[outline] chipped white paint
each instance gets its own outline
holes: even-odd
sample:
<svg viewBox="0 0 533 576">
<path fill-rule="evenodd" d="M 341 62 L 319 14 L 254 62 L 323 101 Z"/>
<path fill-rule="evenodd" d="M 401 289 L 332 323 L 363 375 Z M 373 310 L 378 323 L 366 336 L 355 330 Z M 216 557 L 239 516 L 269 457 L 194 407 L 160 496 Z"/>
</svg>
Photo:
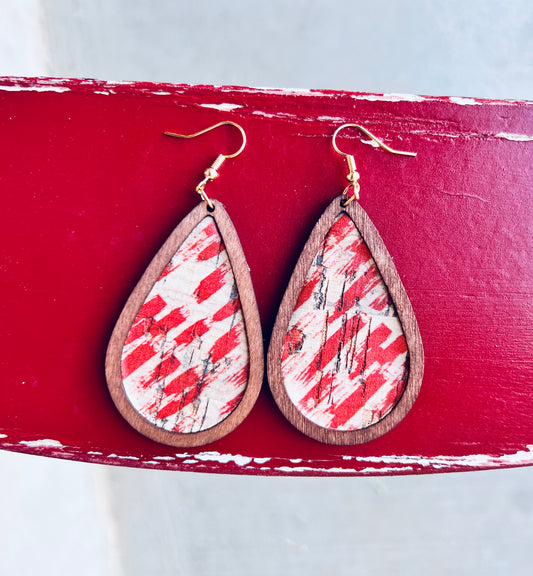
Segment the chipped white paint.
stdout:
<svg viewBox="0 0 533 576">
<path fill-rule="evenodd" d="M 109 458 L 115 458 L 123 460 L 139 460 L 139 458 L 138 457 L 130 456 L 126 456 L 118 455 L 113 453 L 107 456 Z"/>
<path fill-rule="evenodd" d="M 529 135 L 521 134 L 506 133 L 502 132 L 497 134 L 496 133 L 496 137 L 501 138 L 512 141 L 522 142 L 533 141 L 533 136 Z"/>
<path fill-rule="evenodd" d="M 311 121 L 311 118 L 302 118 L 297 115 L 288 113 L 281 112 L 273 113 L 269 113 L 259 110 L 255 110 L 251 113 L 254 115 L 269 118 L 296 119 L 302 121 Z"/>
<path fill-rule="evenodd" d="M 464 456 L 440 456 L 428 457 L 412 455 L 356 456 L 345 455 L 340 458 L 345 461 L 355 460 L 360 463 L 383 464 L 383 466 L 370 466 L 360 469 L 355 468 L 327 467 L 318 468 L 312 464 L 318 462 L 299 458 L 275 458 L 291 464 L 298 464 L 305 462 L 303 466 L 284 465 L 272 468 L 267 466 L 256 467 L 271 461 L 273 457 L 250 457 L 237 454 L 221 453 L 215 451 L 203 452 L 196 454 L 186 453 L 176 454 L 176 457 L 181 459 L 183 464 L 195 464 L 200 465 L 205 462 L 216 462 L 222 464 L 233 463 L 246 469 L 253 470 L 268 470 L 291 474 L 295 473 L 361 475 L 372 474 L 382 475 L 413 472 L 418 467 L 450 470 L 459 467 L 471 469 L 498 467 L 504 465 L 533 465 L 533 445 L 528 445 L 526 450 L 522 450 L 510 455 L 494 456 L 479 454 Z M 155 456 L 153 460 L 172 460 L 167 456 Z"/>
<path fill-rule="evenodd" d="M 212 462 L 212 461 L 224 464 L 232 462 L 239 466 L 244 466 L 252 462 L 253 458 L 251 457 L 241 455 L 223 454 L 214 451 L 212 452 L 202 452 L 194 455 L 194 458 L 202 462 L 207 461 Z"/>
<path fill-rule="evenodd" d="M 331 474 L 360 474 L 362 471 L 357 470 L 341 468 L 337 467 L 329 468 L 319 468 L 303 466 L 298 467 L 280 466 L 273 469 L 280 472 L 289 473 L 306 473 L 308 472 L 314 474 L 328 473 Z"/>
<path fill-rule="evenodd" d="M 201 107 L 213 109 L 221 111 L 229 112 L 235 109 L 241 108 L 244 106 L 237 104 L 226 103 L 222 103 L 220 104 L 200 104 Z"/>
<path fill-rule="evenodd" d="M 99 91 L 97 90 L 92 93 L 96 94 L 105 95 L 110 95 L 110 92 L 108 91 Z"/>
<path fill-rule="evenodd" d="M 64 448 L 65 446 L 60 442 L 56 440 L 50 439 L 39 439 L 41 440 L 25 441 L 20 441 L 19 444 L 34 448 Z"/>
<path fill-rule="evenodd" d="M 416 134 L 426 138 L 426 139 L 431 140 L 429 137 L 448 138 L 457 139 L 466 135 L 463 133 L 455 133 L 457 134 L 435 131 L 425 130 L 418 130 L 414 129 L 409 132 L 412 134 Z M 471 133 L 467 135 L 470 137 L 477 137 L 483 135 L 476 133 Z M 434 138 L 433 141 L 437 141 Z"/>
<path fill-rule="evenodd" d="M 345 122 L 345 119 L 340 117 L 330 116 L 324 115 L 322 116 L 318 116 L 317 119 L 318 121 L 333 122 Z"/>
<path fill-rule="evenodd" d="M 323 473 L 328 474 L 355 474 L 359 475 L 364 474 L 378 474 L 397 473 L 398 471 L 405 472 L 413 471 L 415 469 L 410 466 L 405 466 L 400 468 L 394 467 L 384 467 L 378 468 L 368 467 L 361 470 L 340 468 L 339 467 L 329 468 L 319 468 L 302 466 L 300 467 L 293 467 L 281 466 L 274 469 L 278 471 L 289 473 L 299 472 L 317 474 Z"/>
<path fill-rule="evenodd" d="M 313 95 L 327 96 L 331 97 L 331 95 L 317 90 L 292 88 L 283 88 L 261 87 L 255 88 L 238 88 L 239 92 L 258 93 L 262 92 L 267 94 L 274 93 L 280 95 L 294 95 L 315 96 Z M 217 88 L 227 91 L 231 91 L 235 90 L 231 87 L 219 86 Z"/>
<path fill-rule="evenodd" d="M 54 86 L 50 85 L 34 86 L 25 86 L 13 85 L 15 86 L 0 85 L 0 90 L 18 92 L 30 91 L 31 92 L 55 92 L 59 93 L 68 92 L 72 90 L 68 87 Z"/>
<path fill-rule="evenodd" d="M 375 148 L 379 148 L 380 146 L 378 143 L 373 140 L 360 140 L 360 142 L 364 144 L 369 145 Z"/>
<path fill-rule="evenodd" d="M 449 100 L 451 102 L 460 105 L 481 105 L 482 103 L 473 98 L 461 97 L 450 97 Z"/>
<path fill-rule="evenodd" d="M 371 465 L 361 468 L 344 468 L 337 466 L 327 467 L 327 459 L 319 460 L 305 460 L 298 458 L 256 457 L 213 451 L 195 453 L 178 453 L 174 456 L 156 456 L 144 461 L 134 456 L 126 456 L 113 453 L 105 457 L 128 461 L 139 461 L 143 464 L 157 466 L 166 461 L 170 462 L 179 459 L 181 464 L 195 465 L 202 469 L 205 463 L 214 462 L 221 464 L 232 463 L 246 470 L 259 470 L 291 474 L 298 473 L 306 473 L 311 475 L 322 474 L 359 475 L 379 475 L 412 473 L 421 468 L 445 471 L 455 470 L 459 468 L 474 470 L 481 468 L 496 468 L 504 466 L 516 466 L 533 465 L 533 443 L 524 449 L 511 454 L 496 456 L 488 454 L 475 454 L 464 456 L 448 456 L 442 455 L 429 457 L 416 455 L 353 456 L 347 454 L 339 457 L 344 461 L 354 461 L 361 464 L 367 463 Z M 41 439 L 39 440 L 18 441 L 18 444 L 33 448 L 69 448 L 58 441 L 51 439 Z M 275 467 L 263 465 L 274 460 L 288 463 Z M 71 457 L 82 452 L 78 451 L 71 452 L 63 451 L 64 457 Z M 85 455 L 103 456 L 103 452 L 89 451 Z M 0 434 L 0 438 L 6 438 L 7 434 Z M 322 467 L 315 466 L 321 461 Z M 294 466 L 301 463 L 305 465 Z"/>
<path fill-rule="evenodd" d="M 399 469 L 395 467 L 383 467 L 379 468 L 373 467 L 367 467 L 359 471 L 362 474 L 384 474 L 398 472 Z M 411 466 L 405 466 L 400 469 L 403 472 L 407 472 L 412 471 L 415 469 Z"/>
<path fill-rule="evenodd" d="M 391 93 L 387 94 L 354 94 L 350 97 L 357 100 L 366 100 L 372 102 L 376 101 L 399 102 L 405 101 L 408 102 L 421 102 L 425 100 L 425 98 L 421 96 L 412 94 L 402 94 Z"/>
<path fill-rule="evenodd" d="M 259 464 L 264 464 L 272 459 L 268 457 L 264 457 L 266 458 L 255 458 L 253 459 L 254 463 Z"/>
<path fill-rule="evenodd" d="M 404 465 L 403 464 L 415 465 L 424 467 L 443 468 L 457 467 L 457 466 L 474 468 L 483 467 L 496 467 L 502 465 L 529 465 L 533 464 L 533 445 L 528 445 L 526 450 L 521 450 L 513 454 L 498 456 L 493 456 L 486 454 L 475 454 L 464 456 L 438 456 L 428 457 L 412 455 L 392 455 L 376 457 L 369 456 L 365 457 L 356 457 L 356 461 L 363 462 Z"/>
</svg>

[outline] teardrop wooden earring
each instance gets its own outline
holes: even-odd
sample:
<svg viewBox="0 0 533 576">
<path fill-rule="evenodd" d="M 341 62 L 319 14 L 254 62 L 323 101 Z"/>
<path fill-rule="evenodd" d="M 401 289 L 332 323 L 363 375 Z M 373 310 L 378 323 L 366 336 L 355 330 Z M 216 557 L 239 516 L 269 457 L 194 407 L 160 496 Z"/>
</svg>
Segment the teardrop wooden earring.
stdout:
<svg viewBox="0 0 533 576">
<path fill-rule="evenodd" d="M 246 143 L 245 131 L 236 123 L 224 121 L 192 135 L 164 134 L 181 138 L 193 138 L 223 125 L 235 126 L 242 135 L 242 146 L 233 154 L 221 154 L 204 173 L 205 177 L 196 188 L 203 201 L 183 219 L 153 259 L 125 305 L 111 337 L 106 358 L 106 375 L 111 396 L 122 415 L 139 432 L 156 441 L 173 446 L 190 447 L 210 443 L 231 432 L 248 414 L 256 401 L 262 383 L 264 367 L 262 338 L 259 315 L 247 264 L 235 229 L 223 205 L 205 195 L 205 185 L 218 176 L 218 170 L 224 161 L 241 153 Z"/>
<path fill-rule="evenodd" d="M 414 313 L 393 261 L 371 220 L 358 203 L 360 186 L 353 156 L 339 150 L 336 144 L 337 133 L 348 127 L 358 128 L 388 152 L 413 156 L 417 154 L 392 150 L 364 128 L 354 124 L 345 124 L 335 131 L 332 142 L 335 151 L 346 157 L 350 172 L 347 177 L 350 184 L 327 208 L 315 226 L 297 264 L 286 291 L 275 323 L 268 355 L 268 376 L 271 389 L 277 404 L 288 420 L 303 433 L 321 442 L 340 445 L 359 444 L 376 438 L 386 433 L 402 420 L 416 399 L 422 382 L 424 360 L 422 342 Z"/>
</svg>

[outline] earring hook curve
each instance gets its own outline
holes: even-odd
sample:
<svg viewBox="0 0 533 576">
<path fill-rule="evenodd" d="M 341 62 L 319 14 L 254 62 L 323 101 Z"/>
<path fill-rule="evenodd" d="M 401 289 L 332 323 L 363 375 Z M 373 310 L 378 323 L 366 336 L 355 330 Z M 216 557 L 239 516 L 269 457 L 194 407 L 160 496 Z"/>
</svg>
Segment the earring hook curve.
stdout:
<svg viewBox="0 0 533 576">
<path fill-rule="evenodd" d="M 246 145 L 247 141 L 245 132 L 243 128 L 238 124 L 234 122 L 230 121 L 222 121 L 197 132 L 192 134 L 179 134 L 171 132 L 164 132 L 164 135 L 179 138 L 187 139 L 191 139 L 211 131 L 221 126 L 226 125 L 230 125 L 238 129 L 241 134 L 242 138 L 242 142 L 240 148 L 235 152 L 231 154 L 220 154 L 226 159 L 235 158 L 243 151 Z"/>
<path fill-rule="evenodd" d="M 223 125 L 230 125 L 238 129 L 242 137 L 242 141 L 241 145 L 237 151 L 231 154 L 219 154 L 213 163 L 204 172 L 204 178 L 196 187 L 196 191 L 205 203 L 209 211 L 213 211 L 215 207 L 210 199 L 205 192 L 205 188 L 208 183 L 218 177 L 218 170 L 225 160 L 237 157 L 244 149 L 247 143 L 245 130 L 238 124 L 231 121 L 222 121 L 197 132 L 192 134 L 181 134 L 170 132 L 163 132 L 164 135 L 184 139 L 191 139 L 211 131 Z"/>
<path fill-rule="evenodd" d="M 361 131 L 375 142 L 381 147 L 390 153 L 415 157 L 417 156 L 417 152 L 411 152 L 396 150 L 390 147 L 383 142 L 363 126 L 356 124 L 347 123 L 342 125 L 336 129 L 332 138 L 332 145 L 336 152 L 346 157 L 351 156 L 350 154 L 344 152 L 339 149 L 336 143 L 336 139 L 339 132 L 346 128 L 351 127 L 359 129 Z"/>
<path fill-rule="evenodd" d="M 332 139 L 332 145 L 335 151 L 346 158 L 348 165 L 349 173 L 345 178 L 351 183 L 342 191 L 345 198 L 342 202 L 344 207 L 354 200 L 359 200 L 360 185 L 358 181 L 360 176 L 356 169 L 354 156 L 339 149 L 336 143 L 336 139 L 339 132 L 346 128 L 351 127 L 356 128 L 361 131 L 389 153 L 414 157 L 416 157 L 418 153 L 397 150 L 390 147 L 383 142 L 363 126 L 356 124 L 348 123 L 342 125 L 335 130 Z M 352 195 L 348 197 L 348 190 L 353 187 Z"/>
</svg>

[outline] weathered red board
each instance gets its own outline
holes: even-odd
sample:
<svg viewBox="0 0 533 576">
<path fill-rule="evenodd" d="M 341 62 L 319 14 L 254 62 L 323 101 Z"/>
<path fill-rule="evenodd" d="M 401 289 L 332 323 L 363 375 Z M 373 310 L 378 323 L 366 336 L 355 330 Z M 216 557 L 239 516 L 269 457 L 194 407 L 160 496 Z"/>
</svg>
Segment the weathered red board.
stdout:
<svg viewBox="0 0 533 576">
<path fill-rule="evenodd" d="M 533 464 L 532 296 L 533 290 L 533 103 L 316 91 L 293 91 L 138 83 L 116 84 L 101 81 L 0 78 L 0 188 L 2 196 L 2 224 L 0 228 L 0 319 L 0 447 L 10 450 L 102 463 L 168 469 L 248 474 L 337 475 L 425 473 Z M 164 137 L 163 131 L 192 132 L 226 119 L 240 123 L 247 132 L 248 146 L 241 156 L 225 163 L 208 193 L 225 204 L 237 230 L 249 264 L 262 320 L 266 347 L 281 298 L 304 243 L 326 205 L 344 189 L 345 165 L 331 147 L 332 131 L 345 121 L 363 124 L 392 147 L 419 152 L 416 159 L 396 157 L 362 143 L 357 131 L 342 136 L 342 146 L 354 154 L 361 177 L 361 203 L 378 229 L 396 265 L 417 317 L 425 349 L 425 373 L 420 395 L 407 417 L 392 431 L 368 444 L 346 447 L 321 444 L 306 437 L 286 422 L 276 407 L 265 381 L 259 400 L 247 419 L 230 435 L 209 446 L 181 451 L 153 442 L 130 427 L 113 406 L 104 378 L 104 359 L 109 336 L 127 298 L 150 261 L 176 225 L 200 201 L 193 189 L 218 152 L 231 151 L 239 137 L 229 126 L 188 142 Z"/>
</svg>

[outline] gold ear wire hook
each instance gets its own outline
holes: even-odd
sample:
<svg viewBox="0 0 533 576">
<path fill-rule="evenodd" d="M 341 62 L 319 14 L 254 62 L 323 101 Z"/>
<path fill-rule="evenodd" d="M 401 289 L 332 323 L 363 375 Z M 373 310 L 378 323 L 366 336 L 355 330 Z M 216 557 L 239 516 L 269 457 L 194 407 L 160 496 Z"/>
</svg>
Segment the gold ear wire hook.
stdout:
<svg viewBox="0 0 533 576">
<path fill-rule="evenodd" d="M 231 154 L 219 154 L 213 163 L 204 172 L 204 179 L 197 185 L 196 190 L 210 210 L 214 210 L 214 206 L 205 191 L 205 186 L 211 181 L 218 177 L 218 170 L 226 159 L 236 158 L 244 149 L 246 145 L 246 135 L 244 130 L 240 125 L 230 121 L 222 121 L 207 128 L 192 134 L 180 134 L 169 132 L 164 132 L 164 135 L 186 139 L 191 139 L 206 133 L 219 127 L 225 125 L 230 125 L 238 129 L 242 137 L 242 143 L 239 149 L 235 152 Z"/>
<path fill-rule="evenodd" d="M 347 196 L 348 190 L 353 186 L 353 194 L 346 199 L 342 205 L 346 206 L 355 199 L 359 200 L 360 185 L 358 181 L 360 176 L 356 169 L 355 161 L 353 155 L 344 152 L 339 149 L 336 143 L 336 139 L 339 132 L 344 129 L 350 127 L 357 128 L 388 152 L 394 154 L 416 157 L 418 153 L 396 150 L 390 147 L 380 140 L 364 127 L 356 124 L 345 124 L 337 128 L 332 138 L 332 144 L 335 151 L 341 155 L 345 156 L 348 164 L 349 172 L 346 178 L 350 183 L 343 192 L 343 195 Z"/>
</svg>

